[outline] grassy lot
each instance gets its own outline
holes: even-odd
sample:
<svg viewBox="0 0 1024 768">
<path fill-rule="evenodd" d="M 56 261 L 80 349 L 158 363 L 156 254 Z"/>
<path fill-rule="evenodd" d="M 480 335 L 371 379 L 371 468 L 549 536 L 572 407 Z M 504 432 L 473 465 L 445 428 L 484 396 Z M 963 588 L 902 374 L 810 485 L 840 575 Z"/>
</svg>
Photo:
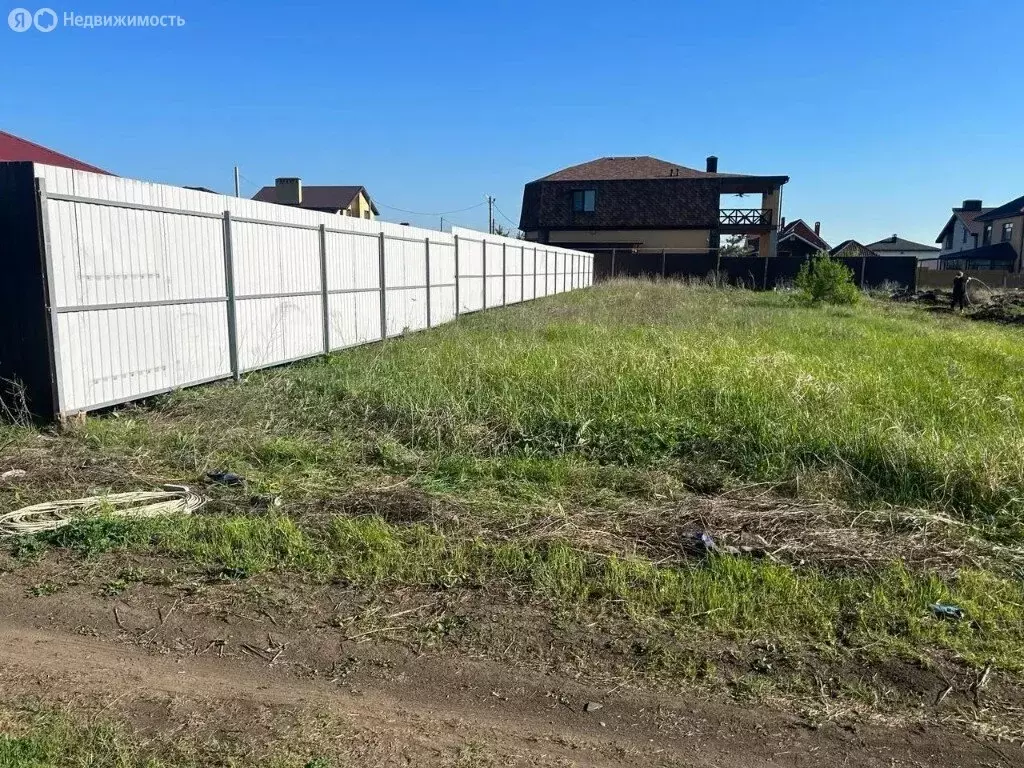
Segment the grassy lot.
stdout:
<svg viewBox="0 0 1024 768">
<path fill-rule="evenodd" d="M 1018 331 L 872 302 L 845 309 L 800 308 L 783 295 L 619 281 L 576 294 L 468 317 L 448 327 L 219 385 L 174 394 L 150 404 L 92 418 L 54 438 L 21 427 L 7 430 L 6 463 L 31 470 L 25 482 L 0 490 L 4 507 L 109 488 L 123 490 L 169 481 L 196 481 L 214 467 L 245 475 L 248 488 L 212 487 L 213 502 L 201 516 L 142 524 L 92 521 L 12 547 L 20 558 L 42 557 L 53 546 L 88 556 L 111 549 L 150 553 L 192 566 L 252 574 L 273 571 L 373 590 L 400 586 L 500 595 L 502 600 L 549 604 L 576 627 L 615 626 L 635 643 L 623 645 L 624 666 L 639 665 L 657 679 L 736 679 L 735 668 L 766 678 L 763 647 L 782 648 L 806 683 L 821 659 L 840 666 L 894 659 L 1024 672 L 1024 586 L 1020 580 L 1024 467 L 1024 351 Z M 928 608 L 935 602 L 955 603 L 969 616 L 961 623 L 937 619 Z M 696 543 L 702 530 L 734 549 L 707 556 Z"/>
</svg>

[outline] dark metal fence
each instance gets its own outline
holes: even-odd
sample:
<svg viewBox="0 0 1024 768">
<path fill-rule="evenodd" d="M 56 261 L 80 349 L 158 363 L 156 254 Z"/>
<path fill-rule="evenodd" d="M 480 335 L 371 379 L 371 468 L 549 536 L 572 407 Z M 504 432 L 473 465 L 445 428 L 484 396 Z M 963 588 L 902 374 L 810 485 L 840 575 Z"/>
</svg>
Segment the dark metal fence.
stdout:
<svg viewBox="0 0 1024 768">
<path fill-rule="evenodd" d="M 806 259 L 801 257 L 720 256 L 713 251 L 687 252 L 659 251 L 603 250 L 594 252 L 594 281 L 620 277 L 662 277 L 672 279 L 704 278 L 717 275 L 718 279 L 729 284 L 757 290 L 767 290 L 792 283 Z M 893 284 L 916 289 L 917 275 L 917 261 L 915 257 L 891 257 L 876 256 L 839 259 L 853 271 L 855 280 L 863 289 Z"/>
</svg>

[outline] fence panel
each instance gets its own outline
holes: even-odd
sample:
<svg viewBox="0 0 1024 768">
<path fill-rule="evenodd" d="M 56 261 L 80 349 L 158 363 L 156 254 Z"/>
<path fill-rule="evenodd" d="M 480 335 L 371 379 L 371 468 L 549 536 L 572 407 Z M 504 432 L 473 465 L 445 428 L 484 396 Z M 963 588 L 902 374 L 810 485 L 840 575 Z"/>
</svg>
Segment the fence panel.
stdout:
<svg viewBox="0 0 1024 768">
<path fill-rule="evenodd" d="M 325 267 L 327 276 L 330 349 L 334 350 L 381 339 L 379 287 L 380 283 L 379 258 L 379 234 L 343 232 L 325 228 Z"/>
<path fill-rule="evenodd" d="M 467 235 L 459 234 L 458 272 L 460 304 L 459 313 L 476 311 L 485 308 L 484 285 L 484 261 L 483 257 L 484 247 L 482 235 L 477 234 L 477 240 Z"/>
<path fill-rule="evenodd" d="M 0 183 L 11 215 L 0 215 L 0 241 L 12 244 L 11 260 L 20 266 L 10 279 L 45 301 L 39 308 L 12 301 L 0 308 L 0 321 L 8 330 L 27 323 L 19 337 L 45 341 L 44 349 L 20 352 L 8 343 L 3 373 L 28 382 L 34 412 L 49 416 L 88 410 L 275 365 L 448 322 L 461 313 L 528 299 L 587 285 L 588 255 L 552 247 L 538 248 L 518 240 L 457 229 L 452 234 L 328 214 L 151 183 L 27 163 L 0 164 Z"/>
<path fill-rule="evenodd" d="M 430 264 L 430 323 L 432 327 L 452 320 L 456 317 L 455 249 L 454 238 L 450 241 L 431 239 L 429 256 Z"/>
</svg>

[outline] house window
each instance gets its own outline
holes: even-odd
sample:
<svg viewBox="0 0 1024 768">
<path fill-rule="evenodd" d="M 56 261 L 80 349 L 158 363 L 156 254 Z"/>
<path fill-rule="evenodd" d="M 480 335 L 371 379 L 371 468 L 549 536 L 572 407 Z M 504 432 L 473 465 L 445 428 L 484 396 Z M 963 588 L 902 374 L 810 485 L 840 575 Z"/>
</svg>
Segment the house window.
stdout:
<svg viewBox="0 0 1024 768">
<path fill-rule="evenodd" d="M 984 246 L 990 245 L 992 237 L 992 226 L 990 223 L 984 225 L 982 244 Z"/>
<path fill-rule="evenodd" d="M 968 240 L 968 233 L 969 235 L 967 228 L 965 227 L 962 231 L 962 244 L 967 244 Z"/>
<path fill-rule="evenodd" d="M 363 217 L 366 219 L 370 219 L 370 214 L 372 213 L 368 210 L 367 210 L 363 212 Z"/>
<path fill-rule="evenodd" d="M 594 212 L 596 201 L 596 190 L 577 190 L 573 192 L 573 213 L 590 212 Z"/>
<path fill-rule="evenodd" d="M 1010 242 L 1012 238 L 1013 232 L 1013 222 L 1005 223 L 1002 225 L 1001 242 Z"/>
<path fill-rule="evenodd" d="M 943 243 L 943 247 L 947 250 L 951 250 L 953 246 L 953 234 L 954 233 L 950 232 L 945 239 Z"/>
</svg>

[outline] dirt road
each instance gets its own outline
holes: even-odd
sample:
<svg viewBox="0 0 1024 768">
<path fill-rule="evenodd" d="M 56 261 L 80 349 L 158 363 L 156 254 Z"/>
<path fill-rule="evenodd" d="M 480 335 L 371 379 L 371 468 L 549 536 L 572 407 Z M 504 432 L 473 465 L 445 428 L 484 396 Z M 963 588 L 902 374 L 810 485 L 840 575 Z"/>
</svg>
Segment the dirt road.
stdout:
<svg viewBox="0 0 1024 768">
<path fill-rule="evenodd" d="M 160 645 L 161 653 L 138 646 L 139 635 L 98 596 L 29 598 L 11 584 L 0 588 L 0 684 L 7 702 L 27 696 L 124 719 L 141 734 L 205 733 L 209 738 L 230 739 L 254 749 L 281 738 L 308 742 L 311 758 L 325 749 L 361 765 L 742 766 L 999 766 L 1024 765 L 1021 748 L 978 739 L 954 730 L 869 724 L 811 728 L 794 716 L 760 706 L 745 707 L 726 698 L 681 697 L 626 690 L 603 690 L 555 675 L 515 671 L 491 662 L 455 657 L 407 655 L 347 669 L 336 664 L 325 674 L 310 669 L 325 658 L 284 656 L 317 634 L 321 649 L 332 630 L 256 632 L 255 628 L 234 626 L 230 648 L 244 652 L 221 655 L 225 646 L 203 640 L 223 636 L 223 626 L 199 626 L 194 621 L 183 628 L 200 643 Z M 160 629 L 174 625 L 165 614 Z"/>
</svg>

